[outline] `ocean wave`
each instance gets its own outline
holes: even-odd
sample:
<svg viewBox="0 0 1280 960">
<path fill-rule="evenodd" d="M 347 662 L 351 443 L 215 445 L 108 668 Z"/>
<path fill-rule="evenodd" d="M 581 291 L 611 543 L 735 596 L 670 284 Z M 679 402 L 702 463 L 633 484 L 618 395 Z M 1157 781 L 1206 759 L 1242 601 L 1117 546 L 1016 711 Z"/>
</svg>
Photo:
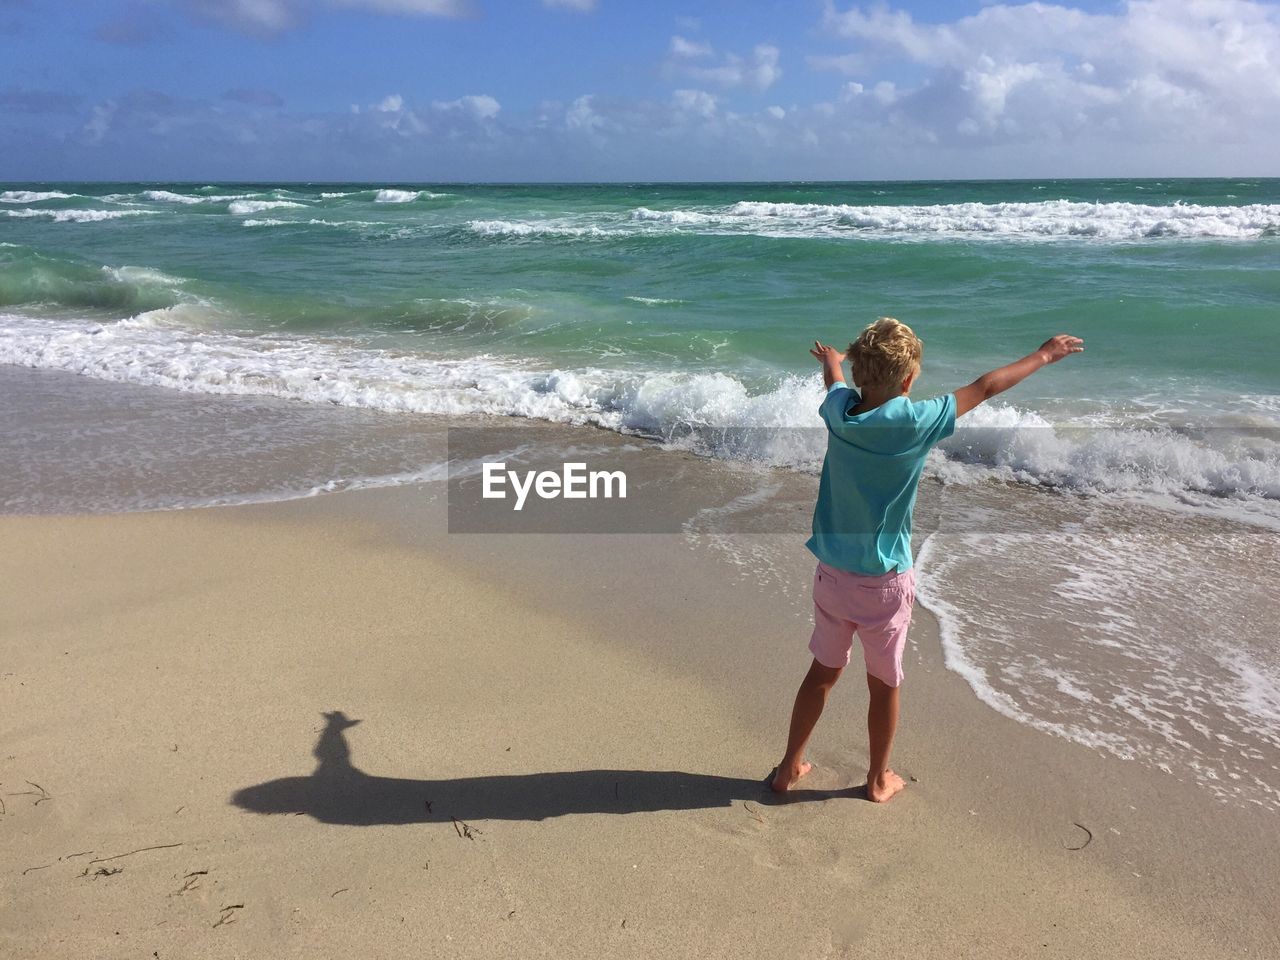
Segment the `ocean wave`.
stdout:
<svg viewBox="0 0 1280 960">
<path fill-rule="evenodd" d="M 543 220 L 472 220 L 466 225 L 473 231 L 487 236 L 534 237 L 623 237 L 670 234 L 741 235 L 782 238 L 925 240 L 937 239 L 1118 242 L 1160 239 L 1252 240 L 1280 235 L 1280 205 L 1210 206 L 1183 204 L 1156 206 L 1128 203 L 1087 203 L 1057 200 L 1031 203 L 971 203 L 924 205 L 874 205 L 864 206 L 741 201 L 723 207 L 661 210 L 638 206 L 625 215 L 604 212 Z"/>
<path fill-rule="evenodd" d="M 271 218 L 263 219 L 247 219 L 242 221 L 242 225 L 248 227 L 281 226 L 304 226 L 302 225 L 341 227 L 356 226 L 388 226 L 389 224 L 377 221 L 347 220 L 328 220 L 320 218 L 312 218 L 305 220 L 295 220 Z"/>
<path fill-rule="evenodd" d="M 418 231 L 414 225 L 399 225 L 383 221 L 351 220 L 333 220 L 321 218 L 295 219 L 271 218 L 249 218 L 241 221 L 243 227 L 252 229 L 273 228 L 289 228 L 304 229 L 312 227 L 324 228 L 330 230 L 347 230 L 363 239 L 398 240 L 414 236 Z"/>
<path fill-rule="evenodd" d="M 128 266 L 112 267 L 51 258 L 23 247 L 12 247 L 0 253 L 0 304 L 13 306 L 37 304 L 65 307 L 86 307 L 128 311 L 143 311 L 171 305 L 178 299 L 176 291 L 185 281 L 149 267 Z"/>
<path fill-rule="evenodd" d="M 180 286 L 186 283 L 185 278 L 175 277 L 154 268 L 148 267 L 123 265 L 119 267 L 102 266 L 102 272 L 116 282 L 141 286 L 151 285 L 170 288 Z"/>
<path fill-rule="evenodd" d="M 554 369 L 484 356 L 450 359 L 387 352 L 362 346 L 359 341 L 321 341 L 285 336 L 242 337 L 217 332 L 218 323 L 198 320 L 216 305 L 181 303 L 113 325 L 0 316 L 0 362 L 68 370 L 105 379 L 146 383 L 195 392 L 266 395 L 392 411 L 529 417 L 640 434 L 704 455 L 811 471 L 820 465 L 826 440 L 813 415 L 819 392 L 812 377 L 786 376 L 761 389 L 728 374 L 665 370 L 631 371 L 598 368 Z M 931 461 L 930 472 L 948 482 L 971 482 L 992 477 L 1089 493 L 1230 497 L 1272 502 L 1280 499 L 1280 445 L 1273 436 L 1236 435 L 1223 431 L 1197 436 L 1161 428 L 1077 429 L 998 403 L 969 415 Z"/>
<path fill-rule="evenodd" d="M 466 223 L 467 229 L 476 234 L 486 236 L 530 238 L 539 236 L 552 237 L 602 237 L 611 233 L 596 225 L 577 225 L 559 220 L 537 221 L 471 220 Z"/>
<path fill-rule="evenodd" d="M 69 199 L 81 195 L 75 194 L 69 194 L 57 191 L 41 191 L 11 190 L 0 193 L 0 202 L 11 203 L 33 203 L 59 199 Z"/>
<path fill-rule="evenodd" d="M 21 218 L 46 217 L 55 222 L 95 222 L 149 214 L 153 211 L 133 210 L 118 210 L 110 211 L 87 209 L 53 210 L 42 210 L 25 209 L 0 211 L 10 217 Z"/>
<path fill-rule="evenodd" d="M 1137 240 L 1158 238 L 1253 239 L 1275 235 L 1280 228 L 1280 205 L 1211 206 L 1190 204 L 1158 206 L 1119 202 L 1097 203 L 1058 200 L 1041 202 L 973 203 L 922 205 L 873 205 L 865 206 L 741 201 L 726 207 L 700 210 L 635 208 L 630 215 L 634 222 L 778 236 L 835 236 L 855 234 L 934 237 L 943 236 L 987 237 L 1003 239 L 1056 239 Z"/>
<path fill-rule="evenodd" d="M 418 199 L 422 191 L 409 191 L 393 189 L 380 189 L 375 196 L 375 202 L 386 203 L 402 203 L 411 202 Z"/>
<path fill-rule="evenodd" d="M 947 458 L 938 471 L 946 479 L 964 481 L 992 478 L 1089 493 L 1129 493 L 1174 495 L 1251 496 L 1280 501 L 1280 431 L 1209 429 L 1196 434 L 1159 425 L 1094 428 L 1054 424 L 1039 415 L 1001 404 L 980 406 L 957 424 L 955 434 L 938 447 Z M 965 467 L 981 467 L 977 474 Z"/>
<path fill-rule="evenodd" d="M 720 214 L 683 210 L 655 210 L 645 207 L 641 207 L 631 211 L 631 220 L 664 223 L 679 225 L 695 225 L 714 224 L 720 222 L 724 216 Z"/>
<path fill-rule="evenodd" d="M 226 202 L 251 198 L 256 194 L 232 194 L 192 196 L 164 190 L 147 190 L 141 195 L 147 200 L 157 202 L 165 202 L 189 205 L 204 203 Z"/>
<path fill-rule="evenodd" d="M 425 190 L 409 191 L 389 188 L 378 190 L 375 196 L 375 202 L 384 203 L 406 203 L 421 199 L 437 199 L 452 196 L 446 193 L 437 193 Z"/>
<path fill-rule="evenodd" d="M 205 197 L 195 197 L 179 194 L 164 190 L 148 190 L 143 193 L 143 197 L 148 200 L 162 202 L 171 202 L 185 204 L 197 204 L 203 202 L 209 198 Z"/>
<path fill-rule="evenodd" d="M 684 303 L 684 300 L 672 298 L 646 297 L 642 296 L 628 295 L 624 299 L 646 305 L 654 306 L 659 305 L 671 305 Z"/>
<path fill-rule="evenodd" d="M 229 203 L 228 212 L 234 215 L 246 215 L 279 208 L 304 208 L 306 204 L 293 201 L 276 199 L 278 200 L 239 200 Z"/>
</svg>

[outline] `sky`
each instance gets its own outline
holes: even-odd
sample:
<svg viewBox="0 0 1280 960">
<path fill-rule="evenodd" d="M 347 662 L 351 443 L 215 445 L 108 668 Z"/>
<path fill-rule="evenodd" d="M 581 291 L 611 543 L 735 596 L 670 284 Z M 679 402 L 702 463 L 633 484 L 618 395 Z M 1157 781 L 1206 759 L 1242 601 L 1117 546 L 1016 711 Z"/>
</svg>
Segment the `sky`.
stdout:
<svg viewBox="0 0 1280 960">
<path fill-rule="evenodd" d="M 1276 176 L 1280 167 L 1280 4 L 1255 0 L 1137 0 L 1072 4 L 921 0 L 859 4 L 834 0 L 15 0 L 0 0 L 0 180 L 325 180 L 394 181 L 839 180 L 1115 176 Z"/>
</svg>

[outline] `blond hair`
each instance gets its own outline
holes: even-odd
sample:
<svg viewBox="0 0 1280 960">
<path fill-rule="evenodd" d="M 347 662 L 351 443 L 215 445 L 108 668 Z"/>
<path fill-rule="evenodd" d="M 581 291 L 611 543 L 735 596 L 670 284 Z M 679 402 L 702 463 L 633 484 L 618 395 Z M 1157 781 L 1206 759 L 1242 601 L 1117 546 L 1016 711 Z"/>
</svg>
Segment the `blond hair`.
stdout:
<svg viewBox="0 0 1280 960">
<path fill-rule="evenodd" d="M 855 341 L 849 345 L 847 353 L 851 363 L 854 382 L 861 388 L 899 389 L 904 381 L 919 369 L 922 357 L 923 343 L 908 326 L 893 318 L 881 317 L 866 327 Z"/>
</svg>

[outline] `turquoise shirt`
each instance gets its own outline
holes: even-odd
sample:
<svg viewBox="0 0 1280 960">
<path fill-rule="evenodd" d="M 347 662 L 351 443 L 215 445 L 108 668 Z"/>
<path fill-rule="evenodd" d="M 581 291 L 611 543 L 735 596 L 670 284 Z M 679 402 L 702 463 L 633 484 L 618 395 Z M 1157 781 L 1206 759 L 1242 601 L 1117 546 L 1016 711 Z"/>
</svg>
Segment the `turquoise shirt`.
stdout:
<svg viewBox="0 0 1280 960">
<path fill-rule="evenodd" d="M 918 484 L 929 449 L 954 432 L 956 413 L 954 394 L 915 402 L 902 395 L 857 416 L 848 412 L 861 401 L 860 394 L 843 383 L 832 384 L 819 410 L 828 430 L 828 441 L 810 539 L 805 544 L 818 559 L 837 569 L 876 577 L 892 571 L 904 572 L 912 568 L 911 529 Z"/>
</svg>

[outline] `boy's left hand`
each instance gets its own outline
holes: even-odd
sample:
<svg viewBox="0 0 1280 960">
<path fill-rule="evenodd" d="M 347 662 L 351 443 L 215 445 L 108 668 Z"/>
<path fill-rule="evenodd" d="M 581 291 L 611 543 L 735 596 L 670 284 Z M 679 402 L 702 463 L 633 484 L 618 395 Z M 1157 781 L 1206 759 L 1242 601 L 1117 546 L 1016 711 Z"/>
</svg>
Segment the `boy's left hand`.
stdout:
<svg viewBox="0 0 1280 960">
<path fill-rule="evenodd" d="M 833 347 L 829 345 L 825 345 L 815 340 L 815 347 L 809 351 L 820 363 L 827 364 L 829 363 L 837 365 L 841 364 L 845 359 L 845 354 L 841 353 Z"/>
</svg>

